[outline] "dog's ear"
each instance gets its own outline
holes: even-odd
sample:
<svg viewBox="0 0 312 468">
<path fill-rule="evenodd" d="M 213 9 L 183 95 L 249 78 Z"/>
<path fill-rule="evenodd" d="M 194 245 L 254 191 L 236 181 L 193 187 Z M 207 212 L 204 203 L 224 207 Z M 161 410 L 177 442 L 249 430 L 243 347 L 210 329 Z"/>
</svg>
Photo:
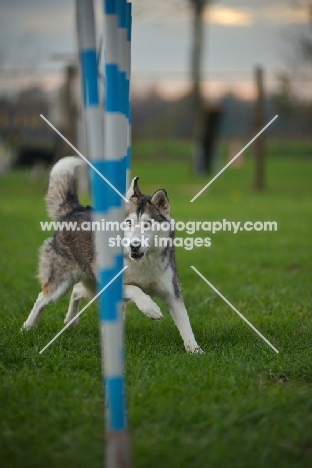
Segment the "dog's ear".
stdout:
<svg viewBox="0 0 312 468">
<path fill-rule="evenodd" d="M 134 177 L 126 194 L 127 201 L 128 200 L 134 196 L 134 197 L 138 197 L 142 195 L 142 194 L 138 186 L 137 182 L 139 179 L 139 177 Z"/>
<path fill-rule="evenodd" d="M 167 216 L 170 214 L 170 210 L 169 199 L 168 199 L 166 191 L 163 189 L 158 189 L 153 195 L 151 199 L 151 203 L 156 207 L 163 216 Z"/>
</svg>

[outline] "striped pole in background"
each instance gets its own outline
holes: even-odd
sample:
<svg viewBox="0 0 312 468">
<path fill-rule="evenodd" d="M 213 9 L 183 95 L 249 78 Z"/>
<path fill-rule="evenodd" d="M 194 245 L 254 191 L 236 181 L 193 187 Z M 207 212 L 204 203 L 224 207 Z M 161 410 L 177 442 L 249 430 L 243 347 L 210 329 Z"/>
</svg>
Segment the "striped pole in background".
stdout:
<svg viewBox="0 0 312 468">
<path fill-rule="evenodd" d="M 125 45 L 126 33 L 123 26 L 125 21 L 127 5 L 125 0 L 104 0 L 104 28 L 106 51 L 105 77 L 106 81 L 105 94 L 104 127 L 103 123 L 103 114 L 99 100 L 98 73 L 96 61 L 94 16 L 93 1 L 87 0 L 76 0 L 78 32 L 86 121 L 87 126 L 88 156 L 93 164 L 122 195 L 126 192 L 126 171 L 128 148 L 128 122 L 126 111 L 129 107 L 126 80 L 123 72 L 127 54 Z M 122 302 L 123 296 L 122 289 L 123 251 L 122 246 L 109 247 L 109 238 L 124 237 L 119 227 L 124 218 L 124 201 L 95 171 L 91 171 L 91 184 L 94 210 L 93 217 L 94 221 L 118 222 L 114 230 L 95 232 L 96 257 L 99 291 L 114 278 L 117 277 L 99 298 L 101 340 L 104 377 L 106 416 L 106 468 L 131 467 L 129 437 L 127 427 L 124 374 L 124 352 Z"/>
<path fill-rule="evenodd" d="M 76 0 L 76 19 L 78 42 L 80 67 L 81 71 L 84 111 L 84 117 L 86 122 L 87 132 L 87 137 L 88 159 L 93 162 L 103 158 L 103 117 L 99 94 L 97 60 L 96 46 L 95 23 L 94 14 L 93 1 L 80 0 Z"/>
</svg>

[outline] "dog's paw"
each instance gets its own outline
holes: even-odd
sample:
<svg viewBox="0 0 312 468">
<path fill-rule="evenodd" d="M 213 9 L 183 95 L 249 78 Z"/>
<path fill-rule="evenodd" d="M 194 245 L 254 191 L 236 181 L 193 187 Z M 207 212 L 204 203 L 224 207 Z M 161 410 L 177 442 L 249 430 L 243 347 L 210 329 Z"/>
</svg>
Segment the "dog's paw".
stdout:
<svg viewBox="0 0 312 468">
<path fill-rule="evenodd" d="M 137 305 L 142 312 L 148 317 L 154 320 L 159 320 L 163 318 L 163 314 L 158 306 L 150 297 L 146 295 L 146 298 L 145 298 L 138 303 L 137 301 Z"/>
<path fill-rule="evenodd" d="M 205 354 L 203 350 L 196 344 L 192 345 L 188 344 L 185 346 L 186 351 L 193 354 Z"/>
<path fill-rule="evenodd" d="M 34 329 L 38 328 L 37 327 L 37 324 L 35 324 L 24 322 L 23 326 L 20 328 L 20 332 L 28 331 Z"/>
<path fill-rule="evenodd" d="M 76 318 L 71 323 L 69 322 L 73 319 L 69 318 L 70 319 L 65 318 L 64 320 L 64 324 L 66 325 L 70 323 L 69 327 L 70 328 L 74 328 L 78 325 L 79 321 L 79 318 L 78 317 Z"/>
</svg>

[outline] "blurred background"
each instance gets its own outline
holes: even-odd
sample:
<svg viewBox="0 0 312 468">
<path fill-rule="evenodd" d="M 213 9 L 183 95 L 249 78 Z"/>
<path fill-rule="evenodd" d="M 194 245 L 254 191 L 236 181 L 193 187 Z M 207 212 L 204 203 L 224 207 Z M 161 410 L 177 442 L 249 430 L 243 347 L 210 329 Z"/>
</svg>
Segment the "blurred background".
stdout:
<svg viewBox="0 0 312 468">
<path fill-rule="evenodd" d="M 153 157 L 179 158 L 179 152 L 168 148 L 168 141 L 192 142 L 184 153 L 194 174 L 214 173 L 224 160 L 234 156 L 242 147 L 244 139 L 252 137 L 277 113 L 279 117 L 254 147 L 259 173 L 254 183 L 260 190 L 264 185 L 261 162 L 265 152 L 264 138 L 303 141 L 311 140 L 312 130 L 312 4 L 310 0 L 222 0 L 218 1 L 196 0 L 133 0 L 132 80 L 132 132 L 134 145 L 133 158 L 144 157 L 141 143 L 149 141 L 149 148 L 155 143 L 157 150 Z M 43 167 L 72 152 L 39 116 L 41 112 L 82 151 L 86 152 L 80 96 L 79 68 L 76 51 L 75 1 L 2 0 L 0 19 L 0 172 L 6 172 L 14 165 L 34 167 L 34 176 L 41 173 Z M 103 69 L 101 30 L 101 2 L 96 0 L 98 26 L 99 72 Z M 221 152 L 223 161 L 218 163 Z"/>
</svg>

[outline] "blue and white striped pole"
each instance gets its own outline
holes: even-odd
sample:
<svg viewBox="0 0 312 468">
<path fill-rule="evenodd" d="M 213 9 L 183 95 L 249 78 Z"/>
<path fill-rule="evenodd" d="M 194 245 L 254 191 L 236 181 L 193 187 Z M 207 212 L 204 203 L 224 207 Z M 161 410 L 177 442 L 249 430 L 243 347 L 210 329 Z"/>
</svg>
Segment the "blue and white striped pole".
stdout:
<svg viewBox="0 0 312 468">
<path fill-rule="evenodd" d="M 106 79 L 104 124 L 103 128 L 103 113 L 100 105 L 96 56 L 93 0 L 76 0 L 79 47 L 83 82 L 84 99 L 89 157 L 95 167 L 124 195 L 126 188 L 126 172 L 128 131 L 126 119 L 123 110 L 125 105 L 126 95 L 120 70 L 122 51 L 121 33 L 117 16 L 117 1 L 104 1 L 106 52 L 106 64 L 105 69 Z M 118 234 L 122 237 L 122 232 L 116 228 L 114 232 L 97 232 L 95 240 L 98 280 L 99 291 L 116 276 L 114 282 L 99 297 L 102 356 L 106 402 L 106 468 L 131 467 L 129 437 L 127 427 L 124 374 L 124 352 L 122 302 L 123 297 L 122 288 L 123 253 L 122 246 L 110 247 L 108 242 L 110 237 L 116 238 Z M 124 200 L 92 170 L 91 175 L 94 212 L 93 219 L 101 224 L 101 220 L 116 222 L 120 225 L 124 218 Z M 121 1 L 121 12 L 127 4 Z"/>
<path fill-rule="evenodd" d="M 96 161 L 103 156 L 103 118 L 99 94 L 96 45 L 95 25 L 93 0 L 90 2 L 86 0 L 76 0 L 76 18 L 80 65 L 82 80 L 84 112 L 84 117 L 86 121 L 87 133 L 87 140 L 88 156 L 91 161 Z"/>
<path fill-rule="evenodd" d="M 104 126 L 104 152 L 105 156 L 104 169 L 105 175 L 118 190 L 124 194 L 126 190 L 126 175 L 128 122 L 125 114 L 126 102 L 126 92 L 123 68 L 125 41 L 126 34 L 123 27 L 126 5 L 126 0 L 103 0 L 105 47 L 105 78 L 106 82 L 105 91 Z M 129 467 L 131 463 L 130 458 L 129 439 L 127 428 L 125 401 L 123 330 L 122 305 L 122 276 L 113 283 L 113 288 L 104 292 L 100 299 L 103 303 L 102 324 L 104 332 L 106 393 L 107 414 L 106 421 L 107 439 L 106 466 L 110 468 L 122 466 Z M 123 268 L 123 250 L 121 246 L 117 246 L 109 251 L 106 255 L 101 276 L 103 285 Z M 125 209 L 123 200 L 113 191 L 108 187 L 104 201 L 105 205 L 105 220 L 122 222 L 124 218 Z M 117 230 L 109 235 L 122 237 L 123 233 Z"/>
<path fill-rule="evenodd" d="M 126 9 L 127 7 L 126 24 L 127 31 L 126 44 L 126 68 L 127 90 L 127 107 L 128 129 L 128 142 L 127 159 L 126 174 L 127 186 L 129 186 L 130 182 L 131 155 L 131 93 L 131 80 L 130 82 L 131 76 L 131 44 L 132 22 L 132 4 L 127 2 Z"/>
</svg>

